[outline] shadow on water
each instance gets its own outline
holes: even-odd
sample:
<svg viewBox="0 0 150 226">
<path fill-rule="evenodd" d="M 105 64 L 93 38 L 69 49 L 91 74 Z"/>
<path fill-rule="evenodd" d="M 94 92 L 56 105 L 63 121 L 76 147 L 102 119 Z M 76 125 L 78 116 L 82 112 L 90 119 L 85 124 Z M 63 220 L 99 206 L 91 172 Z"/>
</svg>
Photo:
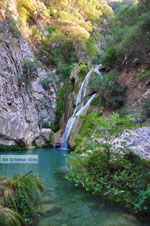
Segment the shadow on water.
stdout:
<svg viewBox="0 0 150 226">
<path fill-rule="evenodd" d="M 33 226 L 146 226 L 143 224 L 139 223 L 135 217 L 127 213 L 119 207 L 106 204 L 106 202 L 103 202 L 99 197 L 93 196 L 86 192 L 80 189 L 75 187 L 65 179 L 65 175 L 68 170 L 66 162 L 64 155 L 69 154 L 69 150 L 55 149 L 39 149 L 35 150 L 29 151 L 24 151 L 4 153 L 0 153 L 0 154 L 19 155 L 38 155 L 39 160 L 38 164 L 1 164 L 2 173 L 4 171 L 6 176 L 11 177 L 16 173 L 23 174 L 27 173 L 29 170 L 33 170 L 37 174 L 44 180 L 46 191 L 45 195 L 43 199 L 43 210 L 46 214 L 40 217 L 39 221 Z"/>
</svg>

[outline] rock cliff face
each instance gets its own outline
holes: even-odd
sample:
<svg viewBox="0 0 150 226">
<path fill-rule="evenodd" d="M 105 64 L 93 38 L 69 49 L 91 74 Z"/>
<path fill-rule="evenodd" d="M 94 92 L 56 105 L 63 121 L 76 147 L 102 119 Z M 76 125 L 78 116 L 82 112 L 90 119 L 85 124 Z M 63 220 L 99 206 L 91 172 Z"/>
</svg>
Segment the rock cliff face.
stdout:
<svg viewBox="0 0 150 226">
<path fill-rule="evenodd" d="M 5 19 L 1 17 L 0 20 L 0 145 L 8 145 L 8 146 L 17 144 L 20 145 L 26 145 L 24 144 L 32 145 L 32 142 L 39 138 L 41 133 L 40 131 L 44 123 L 51 124 L 54 120 L 55 116 L 56 104 L 56 90 L 57 88 L 55 83 L 51 83 L 50 89 L 46 90 L 42 85 L 41 80 L 46 79 L 47 75 L 46 71 L 43 69 L 38 67 L 34 62 L 34 56 L 28 44 L 25 40 L 21 35 L 13 20 L 6 18 Z M 41 145 L 37 142 L 39 147 Z"/>
</svg>

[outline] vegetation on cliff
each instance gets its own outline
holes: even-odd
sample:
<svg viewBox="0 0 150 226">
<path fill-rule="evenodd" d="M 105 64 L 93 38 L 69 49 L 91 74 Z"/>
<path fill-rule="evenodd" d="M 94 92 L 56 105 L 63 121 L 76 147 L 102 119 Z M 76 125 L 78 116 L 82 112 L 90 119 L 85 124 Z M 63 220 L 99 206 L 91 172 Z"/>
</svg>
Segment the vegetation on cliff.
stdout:
<svg viewBox="0 0 150 226">
<path fill-rule="evenodd" d="M 123 10 L 119 12 L 116 16 L 109 21 L 110 25 L 109 24 L 110 30 L 110 35 L 107 42 L 107 49 L 106 53 L 103 57 L 103 64 L 107 65 L 112 64 L 116 65 L 117 67 L 121 67 L 127 65 L 133 67 L 146 64 L 147 67 L 149 67 L 149 58 L 150 50 L 149 45 L 150 39 L 149 34 L 150 30 L 150 4 L 149 0 L 142 0 L 135 4 L 131 7 L 127 7 Z"/>
</svg>

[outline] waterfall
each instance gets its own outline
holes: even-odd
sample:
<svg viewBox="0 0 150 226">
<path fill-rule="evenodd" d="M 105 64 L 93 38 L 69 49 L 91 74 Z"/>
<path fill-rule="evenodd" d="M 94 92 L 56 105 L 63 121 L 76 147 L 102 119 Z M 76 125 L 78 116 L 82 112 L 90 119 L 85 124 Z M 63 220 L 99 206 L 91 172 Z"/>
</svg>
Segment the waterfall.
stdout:
<svg viewBox="0 0 150 226">
<path fill-rule="evenodd" d="M 96 95 L 97 94 L 93 94 L 88 101 L 77 113 L 72 115 L 69 119 L 66 125 L 66 127 L 61 139 L 60 143 L 60 147 L 63 148 L 68 148 L 68 146 L 67 142 L 71 131 L 75 122 L 76 118 L 76 116 L 80 116 L 88 109 L 91 102 L 94 98 Z"/>
<path fill-rule="evenodd" d="M 92 73 L 93 72 L 94 72 L 100 76 L 102 77 L 101 74 L 98 69 L 99 69 L 101 65 L 99 65 L 94 68 L 91 68 L 89 72 L 87 74 L 80 87 L 80 89 L 76 99 L 76 102 L 75 109 L 72 116 L 69 119 L 66 125 L 66 127 L 60 141 L 60 147 L 63 148 L 68 148 L 68 146 L 67 142 L 72 129 L 76 119 L 76 116 L 81 116 L 89 107 L 91 102 L 94 98 L 96 95 L 97 94 L 93 94 L 87 102 L 88 103 L 85 103 L 85 99 L 88 87 L 87 89 L 87 87 L 88 81 Z"/>
</svg>

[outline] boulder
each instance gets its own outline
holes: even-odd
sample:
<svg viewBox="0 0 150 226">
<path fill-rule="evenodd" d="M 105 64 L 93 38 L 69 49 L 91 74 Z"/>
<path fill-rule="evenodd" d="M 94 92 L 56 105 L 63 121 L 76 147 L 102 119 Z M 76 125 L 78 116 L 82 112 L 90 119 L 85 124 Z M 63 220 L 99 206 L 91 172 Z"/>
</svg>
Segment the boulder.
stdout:
<svg viewBox="0 0 150 226">
<path fill-rule="evenodd" d="M 58 132 L 54 133 L 53 137 L 52 135 L 51 145 L 54 146 L 60 146 L 60 141 L 62 134 L 62 130 L 61 128 Z"/>
<path fill-rule="evenodd" d="M 150 126 L 144 126 L 146 127 L 137 128 L 139 129 L 124 132 L 120 137 L 114 140 L 114 143 L 116 143 L 116 146 L 120 144 L 123 140 L 126 143 L 130 150 L 131 150 L 136 154 L 140 156 L 142 158 L 146 159 L 150 159 Z"/>
<path fill-rule="evenodd" d="M 43 216 L 47 216 L 45 217 L 52 216 L 53 216 L 60 212 L 62 208 L 60 207 L 62 206 L 51 204 L 45 204 L 41 206 L 43 207 L 42 208 L 40 212 L 39 213 Z"/>
<path fill-rule="evenodd" d="M 40 136 L 41 136 L 46 140 L 44 141 L 49 141 L 50 137 L 50 133 L 51 135 L 53 133 L 51 129 L 47 128 L 42 128 L 40 131 Z"/>
</svg>

